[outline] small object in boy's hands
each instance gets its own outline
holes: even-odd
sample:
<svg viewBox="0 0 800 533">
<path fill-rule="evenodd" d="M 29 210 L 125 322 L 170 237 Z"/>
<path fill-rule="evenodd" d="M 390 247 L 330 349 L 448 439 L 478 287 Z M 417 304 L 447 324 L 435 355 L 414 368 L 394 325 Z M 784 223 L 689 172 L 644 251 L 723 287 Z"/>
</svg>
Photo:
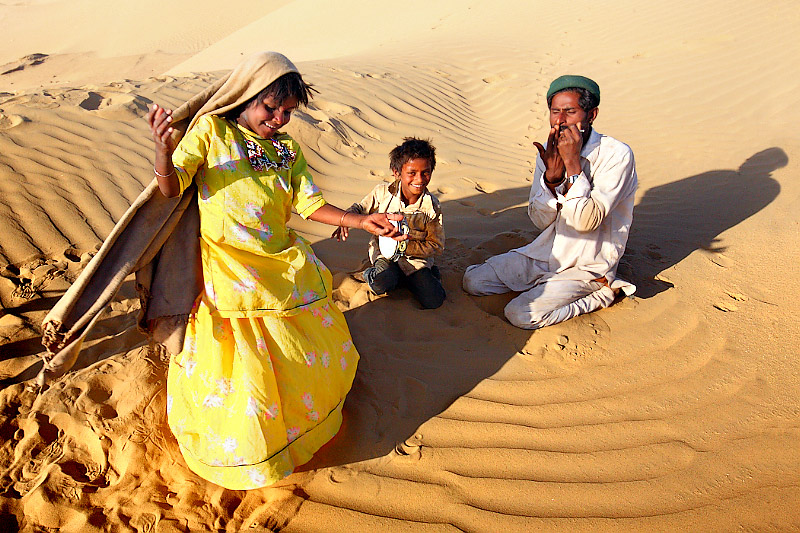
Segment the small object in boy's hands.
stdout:
<svg viewBox="0 0 800 533">
<path fill-rule="evenodd" d="M 407 241 L 397 241 L 392 238 L 382 236 L 378 236 L 378 243 L 380 252 L 383 257 L 392 261 L 396 261 L 399 257 L 403 255 L 407 246 Z M 393 225 L 398 228 L 401 234 L 406 235 L 409 233 L 409 227 L 405 219 L 398 221 L 389 220 Z"/>
</svg>

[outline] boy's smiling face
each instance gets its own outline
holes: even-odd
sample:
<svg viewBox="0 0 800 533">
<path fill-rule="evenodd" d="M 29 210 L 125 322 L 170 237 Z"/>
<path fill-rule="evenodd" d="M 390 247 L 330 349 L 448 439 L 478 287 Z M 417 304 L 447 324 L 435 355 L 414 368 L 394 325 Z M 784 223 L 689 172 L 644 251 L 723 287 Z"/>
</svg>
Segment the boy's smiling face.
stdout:
<svg viewBox="0 0 800 533">
<path fill-rule="evenodd" d="M 414 204 L 426 191 L 431 178 L 432 172 L 430 160 L 426 158 L 415 158 L 404 163 L 400 172 L 393 171 L 395 178 L 400 179 L 402 195 L 408 204 Z"/>
</svg>

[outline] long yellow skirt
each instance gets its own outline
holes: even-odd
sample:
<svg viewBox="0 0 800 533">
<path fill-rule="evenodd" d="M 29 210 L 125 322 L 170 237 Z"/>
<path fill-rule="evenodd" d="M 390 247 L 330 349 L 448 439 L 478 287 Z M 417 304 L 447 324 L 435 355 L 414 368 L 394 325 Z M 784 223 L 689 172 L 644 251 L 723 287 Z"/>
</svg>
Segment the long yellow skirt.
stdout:
<svg viewBox="0 0 800 533">
<path fill-rule="evenodd" d="M 268 316 L 245 318 L 222 318 L 212 311 L 204 299 L 200 299 L 190 318 L 183 351 L 170 359 L 167 388 L 167 411 L 169 424 L 190 469 L 202 477 L 225 488 L 240 490 L 268 486 L 292 473 L 295 467 L 307 462 L 315 452 L 338 432 L 341 424 L 343 401 L 352 384 L 359 357 L 354 346 L 343 314 L 327 299 L 309 306 L 289 316 Z"/>
</svg>

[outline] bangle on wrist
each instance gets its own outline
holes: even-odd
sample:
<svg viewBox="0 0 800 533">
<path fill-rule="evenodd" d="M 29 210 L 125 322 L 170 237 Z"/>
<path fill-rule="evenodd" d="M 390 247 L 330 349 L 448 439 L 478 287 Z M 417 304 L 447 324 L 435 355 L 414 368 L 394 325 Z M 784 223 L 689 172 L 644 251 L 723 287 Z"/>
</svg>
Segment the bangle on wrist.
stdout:
<svg viewBox="0 0 800 533">
<path fill-rule="evenodd" d="M 339 222 L 339 226 L 342 227 L 343 227 L 343 223 L 345 218 L 348 213 L 346 210 L 341 217 Z"/>
<path fill-rule="evenodd" d="M 154 166 L 153 170 L 155 175 L 162 178 L 166 178 L 174 174 L 175 173 L 175 169 L 174 166 L 170 172 L 166 174 L 162 174 L 158 172 L 158 171 Z"/>
<path fill-rule="evenodd" d="M 552 185 L 557 185 L 563 182 L 565 178 L 566 177 L 563 177 L 556 181 L 549 181 L 545 176 L 544 180 L 547 184 Z"/>
</svg>

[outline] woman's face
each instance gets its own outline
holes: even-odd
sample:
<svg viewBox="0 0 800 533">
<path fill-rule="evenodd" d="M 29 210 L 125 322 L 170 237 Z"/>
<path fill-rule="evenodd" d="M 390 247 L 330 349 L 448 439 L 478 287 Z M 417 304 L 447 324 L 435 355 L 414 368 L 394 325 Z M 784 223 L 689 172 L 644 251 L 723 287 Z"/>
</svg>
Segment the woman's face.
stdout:
<svg viewBox="0 0 800 533">
<path fill-rule="evenodd" d="M 256 100 L 250 103 L 242 112 L 238 118 L 238 123 L 263 138 L 272 138 L 275 133 L 289 122 L 291 117 L 291 113 L 297 108 L 299 101 L 294 97 L 288 97 L 281 103 L 276 102 L 273 96 L 269 95 L 261 100 Z"/>
</svg>

